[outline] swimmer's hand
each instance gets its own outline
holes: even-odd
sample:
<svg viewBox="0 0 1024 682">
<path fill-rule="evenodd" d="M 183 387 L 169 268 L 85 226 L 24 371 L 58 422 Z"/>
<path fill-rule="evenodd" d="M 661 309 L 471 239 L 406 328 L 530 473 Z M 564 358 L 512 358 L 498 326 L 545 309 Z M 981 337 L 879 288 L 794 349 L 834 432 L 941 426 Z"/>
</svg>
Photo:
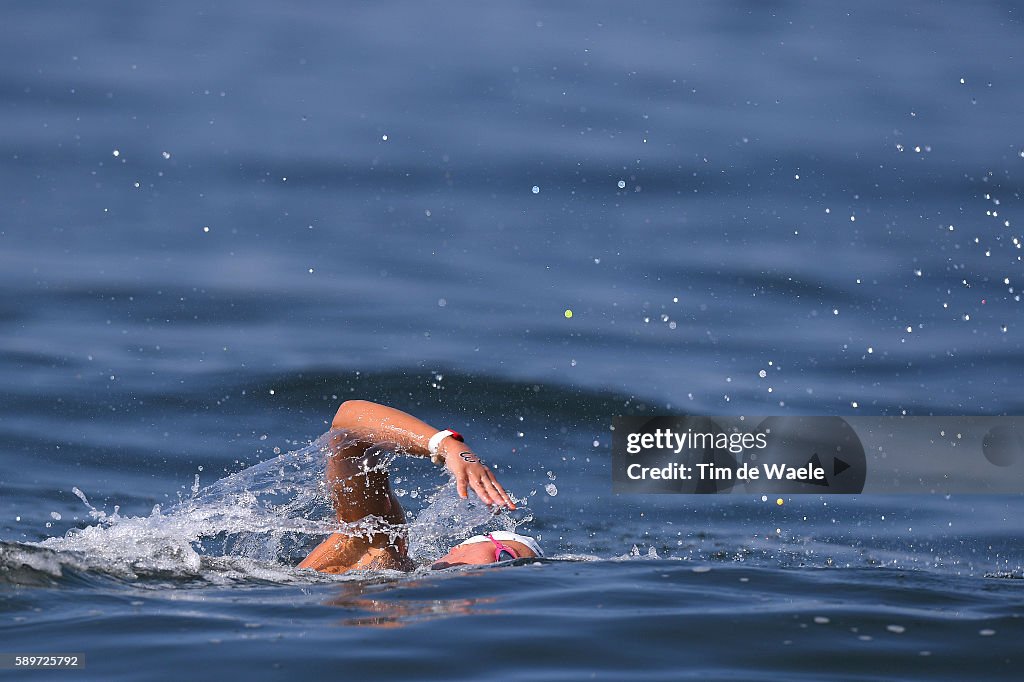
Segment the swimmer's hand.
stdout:
<svg viewBox="0 0 1024 682">
<path fill-rule="evenodd" d="M 484 504 L 503 506 L 512 510 L 517 509 L 510 496 L 496 479 L 492 471 L 480 461 L 479 457 L 465 444 L 448 438 L 447 442 L 456 447 L 446 448 L 445 457 L 445 465 L 455 477 L 459 497 L 468 498 L 468 487 L 471 487 Z"/>
</svg>

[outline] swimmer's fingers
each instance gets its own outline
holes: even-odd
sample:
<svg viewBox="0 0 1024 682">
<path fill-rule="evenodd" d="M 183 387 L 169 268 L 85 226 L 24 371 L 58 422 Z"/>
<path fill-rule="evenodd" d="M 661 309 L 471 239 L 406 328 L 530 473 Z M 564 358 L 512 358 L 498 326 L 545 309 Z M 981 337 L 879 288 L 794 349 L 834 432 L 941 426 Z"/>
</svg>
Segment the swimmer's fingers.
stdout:
<svg viewBox="0 0 1024 682">
<path fill-rule="evenodd" d="M 468 498 L 468 487 L 471 487 L 482 502 L 488 505 L 506 506 L 510 509 L 516 508 L 509 495 L 497 481 L 492 471 L 470 452 L 465 452 L 461 460 L 450 458 L 446 460 L 449 468 L 455 476 L 459 497 Z"/>
<path fill-rule="evenodd" d="M 456 482 L 458 494 L 461 498 L 468 498 L 467 482 L 468 478 L 464 471 L 456 474 Z"/>
<path fill-rule="evenodd" d="M 456 460 L 447 460 L 451 463 L 449 466 L 455 478 L 458 494 L 462 498 L 468 498 L 468 487 L 471 486 L 476 493 L 485 504 L 491 504 L 485 491 L 482 490 L 479 481 L 479 475 L 475 472 L 471 473 L 467 470 L 467 466 L 462 462 L 460 466 L 454 464 Z M 478 462 L 476 466 L 481 466 Z"/>
<path fill-rule="evenodd" d="M 499 503 L 493 494 L 493 489 L 484 472 L 470 479 L 470 484 L 482 502 L 488 505 Z"/>
<path fill-rule="evenodd" d="M 478 480 L 474 481 L 473 487 L 482 500 L 487 504 L 499 506 L 506 506 L 510 509 L 515 509 L 515 505 L 489 469 L 484 468 Z"/>
<path fill-rule="evenodd" d="M 500 504 L 505 506 L 512 510 L 516 509 L 516 505 L 512 500 L 510 496 L 503 487 L 497 480 L 492 472 L 488 469 L 487 474 L 489 481 Z"/>
</svg>

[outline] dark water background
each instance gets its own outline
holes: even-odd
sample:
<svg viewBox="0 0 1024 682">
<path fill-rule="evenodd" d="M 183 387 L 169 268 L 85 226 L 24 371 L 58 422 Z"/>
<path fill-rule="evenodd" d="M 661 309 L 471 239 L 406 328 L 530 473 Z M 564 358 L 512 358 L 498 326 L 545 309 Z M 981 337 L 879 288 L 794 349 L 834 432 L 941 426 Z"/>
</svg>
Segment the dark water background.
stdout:
<svg viewBox="0 0 1024 682">
<path fill-rule="evenodd" d="M 197 679 L 337 674 L 356 679 L 915 679 L 1020 679 L 1022 497 L 791 497 L 779 508 L 773 500 L 610 495 L 608 423 L 613 414 L 1019 414 L 1024 406 L 1020 310 L 1024 84 L 1022 16 L 1015 3 L 747 3 L 279 4 L 258 2 L 9 4 L 0 23 L 0 200 L 0 653 L 85 652 L 89 668 L 62 678 L 157 679 L 172 671 Z M 340 400 L 376 399 L 465 431 L 527 507 L 518 517 L 556 559 L 542 565 L 353 580 L 318 578 L 289 568 L 302 549 L 301 515 L 223 520 L 236 505 L 205 487 L 244 491 L 248 466 L 304 446 L 324 431 Z M 398 460 L 411 512 L 451 502 L 452 491 L 427 463 Z M 83 537 L 29 545 L 97 522 L 108 519 Z M 287 496 L 298 471 L 260 483 Z"/>
</svg>

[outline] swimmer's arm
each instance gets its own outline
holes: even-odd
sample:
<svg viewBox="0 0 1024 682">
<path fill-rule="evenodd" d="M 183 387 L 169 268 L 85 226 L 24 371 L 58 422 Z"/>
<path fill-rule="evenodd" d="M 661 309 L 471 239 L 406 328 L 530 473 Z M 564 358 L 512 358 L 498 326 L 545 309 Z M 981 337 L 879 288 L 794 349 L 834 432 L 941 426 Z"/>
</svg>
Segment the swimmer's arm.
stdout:
<svg viewBox="0 0 1024 682">
<path fill-rule="evenodd" d="M 439 430 L 412 416 L 394 408 L 363 400 L 351 400 L 343 403 L 339 408 L 332 423 L 332 428 L 343 429 L 362 439 L 372 442 L 394 442 L 406 452 L 416 456 L 429 457 L 429 439 Z M 444 457 L 446 466 L 455 477 L 459 494 L 464 498 L 468 496 L 468 487 L 472 488 L 485 504 L 503 505 L 511 509 L 516 508 L 510 497 L 488 467 L 484 465 L 469 446 L 452 438 L 446 438 L 440 442 L 440 452 Z"/>
</svg>

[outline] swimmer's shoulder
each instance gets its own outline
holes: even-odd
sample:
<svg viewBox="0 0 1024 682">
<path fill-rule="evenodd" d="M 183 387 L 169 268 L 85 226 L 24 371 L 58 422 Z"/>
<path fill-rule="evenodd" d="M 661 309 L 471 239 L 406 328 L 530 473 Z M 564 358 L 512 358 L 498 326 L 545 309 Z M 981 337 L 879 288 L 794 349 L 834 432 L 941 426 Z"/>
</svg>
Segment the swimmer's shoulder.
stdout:
<svg viewBox="0 0 1024 682">
<path fill-rule="evenodd" d="M 393 570 L 409 572 L 416 568 L 415 562 L 391 548 L 376 548 L 370 547 L 355 563 L 343 565 L 331 565 L 317 568 L 320 572 L 337 575 L 356 570 Z"/>
<path fill-rule="evenodd" d="M 388 570 L 411 571 L 415 569 L 416 565 L 408 556 L 391 546 L 382 548 L 370 547 L 357 563 L 350 568 L 354 570 Z"/>
</svg>

